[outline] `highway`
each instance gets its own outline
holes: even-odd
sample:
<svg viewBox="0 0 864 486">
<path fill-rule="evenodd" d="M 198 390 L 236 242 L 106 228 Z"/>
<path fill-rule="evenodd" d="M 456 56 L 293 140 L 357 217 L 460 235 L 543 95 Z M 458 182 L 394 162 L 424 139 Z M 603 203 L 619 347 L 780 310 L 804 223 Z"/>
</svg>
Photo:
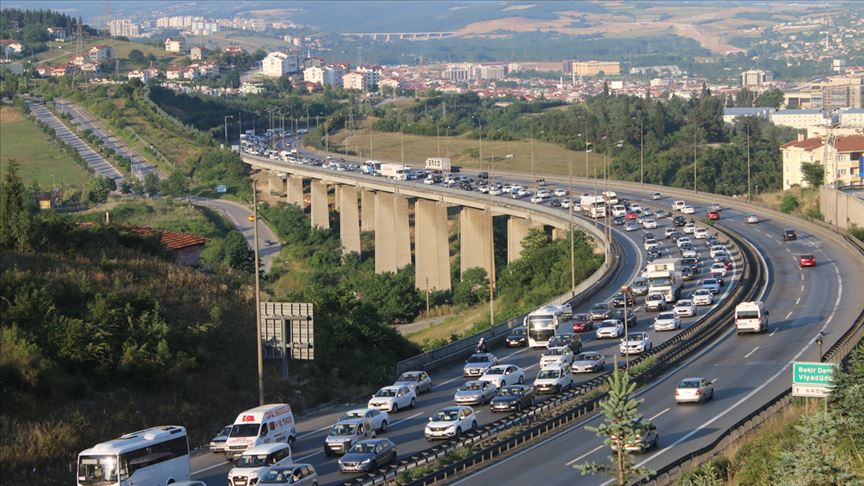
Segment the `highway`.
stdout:
<svg viewBox="0 0 864 486">
<path fill-rule="evenodd" d="M 421 396 L 415 409 L 405 410 L 393 415 L 387 432 L 381 435 L 395 441 L 400 456 L 405 456 L 432 446 L 422 435 L 427 418 L 442 407 L 454 404 L 452 399 L 457 387 L 466 381 L 462 377 L 462 363 L 456 363 L 431 373 L 435 388 L 431 394 Z M 343 413 L 351 408 L 365 407 L 365 399 L 362 403 L 343 407 L 325 414 L 307 418 L 298 418 L 298 440 L 294 452 L 295 461 L 313 463 L 321 476 L 321 484 L 339 484 L 353 477 L 339 473 L 335 458 L 327 458 L 323 452 L 323 440 L 329 428 Z M 610 285 L 597 296 L 596 301 L 608 302 L 621 286 L 630 282 L 644 265 L 641 231 L 626 233 L 615 228 L 613 234 L 622 249 L 622 260 L 624 269 Z M 193 456 L 192 464 L 193 478 L 206 481 L 209 486 L 219 486 L 227 484 L 227 473 L 231 466 L 221 456 L 202 451 Z M 530 383 L 537 374 L 540 351 L 523 348 L 512 350 L 500 348 L 493 350 L 502 363 L 514 364 L 526 369 L 526 382 Z M 607 362 L 612 362 L 612 355 L 618 355 L 618 339 L 596 341 L 593 331 L 582 335 L 585 351 L 599 351 L 607 356 Z M 641 331 L 648 331 L 655 346 L 673 336 L 675 332 L 656 332 L 648 329 L 653 315 L 643 312 L 640 305 L 637 309 L 638 323 L 630 329 Z M 672 256 L 679 256 L 678 251 L 670 241 L 662 240 L 662 231 L 671 224 L 671 218 L 660 220 L 660 226 L 654 231 L 664 243 Z M 490 414 L 488 406 L 477 406 L 478 418 L 482 425 L 502 417 Z M 727 278 L 724 295 L 736 284 L 737 270 Z M 697 284 L 696 280 L 686 283 L 684 294 L 688 294 Z M 590 302 L 577 308 L 573 312 L 587 311 L 594 302 Z M 596 374 L 577 375 L 577 381 L 586 381 Z M 686 317 L 683 321 L 684 327 L 690 325 L 695 319 Z M 705 257 L 700 270 L 704 274 L 708 264 Z M 661 207 L 655 202 L 644 205 L 653 208 Z M 699 309 L 698 317 L 707 312 L 705 307 Z M 234 417 L 225 417 L 227 423 Z M 638 298 L 638 306 L 644 298 Z"/>
</svg>

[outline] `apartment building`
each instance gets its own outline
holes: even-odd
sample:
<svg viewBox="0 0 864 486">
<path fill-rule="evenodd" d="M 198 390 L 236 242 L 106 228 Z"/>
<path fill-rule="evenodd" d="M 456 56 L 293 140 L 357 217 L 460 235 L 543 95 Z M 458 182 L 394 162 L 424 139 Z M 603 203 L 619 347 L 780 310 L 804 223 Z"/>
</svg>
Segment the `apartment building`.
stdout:
<svg viewBox="0 0 864 486">
<path fill-rule="evenodd" d="M 459 66 L 454 66 L 450 65 L 442 73 L 441 78 L 447 80 L 457 82 L 463 82 L 468 80 L 469 76 L 469 72 L 467 68 Z"/>
<path fill-rule="evenodd" d="M 262 72 L 265 76 L 272 77 L 280 77 L 290 73 L 299 72 L 299 59 L 297 55 L 293 54 L 288 54 L 276 51 L 268 54 L 262 61 Z"/>
<path fill-rule="evenodd" d="M 864 109 L 856 108 L 841 110 L 839 113 L 839 124 L 841 127 L 864 128 Z"/>
<path fill-rule="evenodd" d="M 782 145 L 781 149 L 783 161 L 783 190 L 788 189 L 794 185 L 807 186 L 801 168 L 802 163 L 814 163 L 822 165 L 825 169 L 825 185 L 839 185 L 862 184 L 862 167 L 864 167 L 864 135 L 859 134 L 849 135 L 835 135 L 829 132 L 827 135 L 805 139 L 803 135 L 799 135 L 798 140 Z"/>
<path fill-rule="evenodd" d="M 596 76 L 601 74 L 608 75 L 620 75 L 620 62 L 614 61 L 582 61 L 571 60 L 564 61 L 562 66 L 565 74 L 571 74 L 577 77 L 587 77 Z"/>
<path fill-rule="evenodd" d="M 340 67 L 332 66 L 317 67 L 313 66 L 308 68 L 303 71 L 304 81 L 308 81 L 319 85 L 342 86 L 343 82 L 344 68 Z"/>
<path fill-rule="evenodd" d="M 114 19 L 109 22 L 109 32 L 112 37 L 116 37 L 121 36 L 131 38 L 136 37 L 140 37 L 140 28 L 138 24 L 134 23 L 129 19 Z"/>
<path fill-rule="evenodd" d="M 864 77 L 838 77 L 830 77 L 822 86 L 822 108 L 826 109 L 845 108 L 864 108 L 862 104 L 862 99 L 864 99 Z"/>
<path fill-rule="evenodd" d="M 775 125 L 785 126 L 797 129 L 805 129 L 816 126 L 827 125 L 831 123 L 831 117 L 821 110 L 815 109 L 799 109 L 797 110 L 779 110 L 770 113 L 768 119 Z"/>
<path fill-rule="evenodd" d="M 165 51 L 175 53 L 182 53 L 185 49 L 185 38 L 166 38 L 165 43 Z"/>
<path fill-rule="evenodd" d="M 772 110 L 771 108 L 749 107 L 731 107 L 727 108 L 724 108 L 723 117 L 723 121 L 726 123 L 733 124 L 735 120 L 739 118 L 754 117 L 765 119 L 767 120 Z"/>
<path fill-rule="evenodd" d="M 748 88 L 759 88 L 772 81 L 773 81 L 773 75 L 771 72 L 763 70 L 747 70 L 739 74 L 739 80 L 740 86 Z"/>
</svg>

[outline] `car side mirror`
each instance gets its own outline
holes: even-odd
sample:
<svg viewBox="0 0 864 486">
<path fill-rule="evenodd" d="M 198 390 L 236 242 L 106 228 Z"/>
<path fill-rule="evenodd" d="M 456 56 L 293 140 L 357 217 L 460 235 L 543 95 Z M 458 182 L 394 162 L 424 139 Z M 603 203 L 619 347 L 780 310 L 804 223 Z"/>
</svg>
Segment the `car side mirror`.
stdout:
<svg viewBox="0 0 864 486">
<path fill-rule="evenodd" d="M 767 311 L 765 313 L 766 317 L 768 315 L 770 315 L 770 313 L 771 312 Z"/>
<path fill-rule="evenodd" d="M 434 420 L 432 419 L 434 418 L 430 417 L 428 419 L 429 422 L 431 422 Z"/>
</svg>

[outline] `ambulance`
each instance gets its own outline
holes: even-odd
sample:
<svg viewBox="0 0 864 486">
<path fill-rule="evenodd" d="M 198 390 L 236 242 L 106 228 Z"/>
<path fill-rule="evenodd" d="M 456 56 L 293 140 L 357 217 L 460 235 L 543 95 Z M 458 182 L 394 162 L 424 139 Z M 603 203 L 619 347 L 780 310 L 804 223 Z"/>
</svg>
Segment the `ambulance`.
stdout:
<svg viewBox="0 0 864 486">
<path fill-rule="evenodd" d="M 238 415 L 229 433 L 225 448 L 226 456 L 230 459 L 235 459 L 242 455 L 247 449 L 263 444 L 278 443 L 284 443 L 293 444 L 296 439 L 296 432 L 294 419 L 290 404 L 267 404 L 245 411 Z"/>
</svg>

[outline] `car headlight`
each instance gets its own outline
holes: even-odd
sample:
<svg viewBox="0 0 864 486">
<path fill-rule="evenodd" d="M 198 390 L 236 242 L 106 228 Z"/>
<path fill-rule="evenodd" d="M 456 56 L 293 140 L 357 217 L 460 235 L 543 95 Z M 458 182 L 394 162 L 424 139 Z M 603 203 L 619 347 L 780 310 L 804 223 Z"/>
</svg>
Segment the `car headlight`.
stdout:
<svg viewBox="0 0 864 486">
<path fill-rule="evenodd" d="M 359 464 L 367 464 L 371 463 L 372 458 L 368 458 L 364 460 Z"/>
</svg>

